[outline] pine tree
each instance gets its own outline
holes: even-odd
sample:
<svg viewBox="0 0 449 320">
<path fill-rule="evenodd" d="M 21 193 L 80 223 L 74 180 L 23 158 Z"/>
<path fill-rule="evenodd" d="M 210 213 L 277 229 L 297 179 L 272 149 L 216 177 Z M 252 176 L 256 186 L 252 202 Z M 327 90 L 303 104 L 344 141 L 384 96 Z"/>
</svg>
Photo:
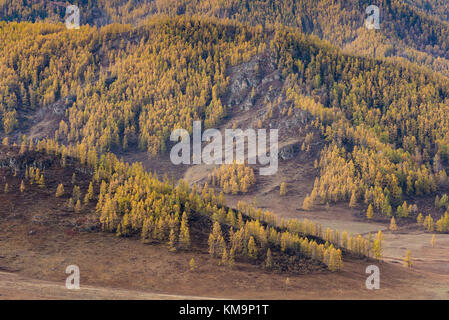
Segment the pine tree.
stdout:
<svg viewBox="0 0 449 320">
<path fill-rule="evenodd" d="M 170 229 L 169 240 L 169 250 L 172 252 L 176 251 L 176 236 L 174 228 L 172 228 Z"/>
<path fill-rule="evenodd" d="M 306 211 L 308 211 L 312 208 L 313 202 L 310 196 L 308 195 L 307 195 L 304 200 L 303 202 L 302 209 Z"/>
<path fill-rule="evenodd" d="M 20 191 L 22 194 L 25 190 L 25 184 L 23 180 L 22 179 L 20 187 Z"/>
<path fill-rule="evenodd" d="M 233 266 L 234 268 L 235 262 L 235 249 L 233 248 L 231 248 L 229 252 L 228 265 L 228 266 L 232 268 Z"/>
<path fill-rule="evenodd" d="M 338 250 L 332 247 L 329 250 L 329 261 L 328 268 L 329 270 L 334 272 L 339 270 L 342 268 L 342 264 L 341 251 Z"/>
<path fill-rule="evenodd" d="M 372 248 L 374 256 L 376 259 L 380 260 L 382 256 L 382 243 L 383 237 L 382 232 L 383 231 L 379 230 L 373 243 L 373 248 Z"/>
<path fill-rule="evenodd" d="M 404 256 L 403 262 L 404 266 L 410 268 L 412 267 L 413 263 L 411 256 L 411 252 L 412 251 L 408 250 L 405 257 Z"/>
<path fill-rule="evenodd" d="M 179 238 L 179 241 L 182 248 L 186 249 L 190 247 L 190 235 L 188 223 L 187 213 L 185 212 L 183 212 L 181 223 Z"/>
<path fill-rule="evenodd" d="M 439 208 L 440 206 L 440 199 L 438 195 L 436 195 L 434 203 L 435 207 L 435 208 Z"/>
<path fill-rule="evenodd" d="M 404 204 L 403 202 L 402 206 L 398 206 L 397 211 L 397 216 L 400 217 L 408 217 L 409 213 L 409 211 L 407 203 L 404 200 Z"/>
<path fill-rule="evenodd" d="M 145 218 L 143 224 L 141 234 L 141 239 L 142 243 L 148 243 L 151 236 L 150 223 L 150 219 L 152 218 Z"/>
<path fill-rule="evenodd" d="M 40 188 L 44 188 L 45 187 L 45 183 L 44 176 L 45 175 L 41 174 L 39 179 L 38 181 L 38 185 Z"/>
<path fill-rule="evenodd" d="M 342 251 L 339 249 L 337 249 L 335 255 L 336 255 L 336 259 L 337 271 L 341 270 L 343 267 Z"/>
<path fill-rule="evenodd" d="M 287 192 L 286 187 L 286 182 L 282 182 L 280 186 L 280 196 L 285 196 Z"/>
<path fill-rule="evenodd" d="M 351 208 L 353 208 L 357 206 L 357 199 L 355 190 L 353 190 L 351 196 L 349 206 Z"/>
<path fill-rule="evenodd" d="M 93 199 L 94 193 L 93 186 L 92 182 L 90 182 L 87 193 L 86 194 L 84 199 L 84 203 L 86 206 L 89 202 L 89 201 Z"/>
<path fill-rule="evenodd" d="M 211 234 L 210 232 L 208 240 L 209 250 L 208 250 L 210 255 L 214 257 L 216 256 L 215 245 L 215 239 L 212 232 Z"/>
<path fill-rule="evenodd" d="M 424 219 L 422 213 L 419 213 L 417 217 L 417 224 L 419 225 L 423 225 Z"/>
<path fill-rule="evenodd" d="M 435 227 L 434 221 L 430 214 L 424 219 L 423 225 L 429 232 L 433 232 Z"/>
<path fill-rule="evenodd" d="M 371 220 L 374 216 L 374 212 L 372 204 L 371 203 L 368 207 L 366 215 L 367 218 Z"/>
<path fill-rule="evenodd" d="M 19 155 L 20 153 L 21 155 L 25 153 L 27 149 L 26 141 L 22 141 L 21 146 L 19 151 Z"/>
<path fill-rule="evenodd" d="M 226 195 L 227 194 L 231 193 L 231 189 L 230 185 L 226 180 L 223 185 L 223 191 Z"/>
<path fill-rule="evenodd" d="M 79 199 L 77 201 L 74 209 L 76 213 L 82 212 L 81 211 L 82 207 L 81 202 Z"/>
<path fill-rule="evenodd" d="M 251 236 L 248 242 L 248 253 L 249 257 L 255 260 L 256 258 L 257 260 L 257 247 L 253 236 Z"/>
<path fill-rule="evenodd" d="M 67 205 L 68 210 L 72 211 L 73 209 L 74 211 L 74 207 L 75 205 L 73 199 L 74 198 L 70 198 L 69 200 L 68 198 Z"/>
<path fill-rule="evenodd" d="M 80 199 L 81 199 L 81 191 L 79 186 L 74 186 L 72 194 L 73 201 L 76 202 Z"/>
<path fill-rule="evenodd" d="M 238 216 L 238 218 L 237 223 L 238 227 L 242 228 L 244 226 L 244 222 L 242 214 L 239 211 Z"/>
<path fill-rule="evenodd" d="M 224 248 L 222 254 L 221 264 L 224 265 L 228 265 L 229 255 L 228 257 L 228 252 L 226 248 Z"/>
<path fill-rule="evenodd" d="M 64 192 L 64 187 L 62 183 L 58 185 L 56 192 L 56 197 L 60 197 L 63 196 L 65 191 Z"/>
<path fill-rule="evenodd" d="M 218 197 L 218 204 L 224 206 L 226 202 L 225 198 L 224 193 L 225 192 L 221 191 Z"/>
<path fill-rule="evenodd" d="M 398 230 L 394 216 L 391 219 L 390 223 L 389 230 L 393 231 L 397 231 Z"/>
<path fill-rule="evenodd" d="M 273 263 L 272 254 L 270 248 L 268 248 L 265 262 L 265 268 L 268 269 L 272 269 L 273 267 Z"/>
<path fill-rule="evenodd" d="M 217 252 L 220 252 L 218 253 L 223 254 L 223 249 L 224 251 L 226 247 L 226 243 L 223 236 L 221 236 L 219 240 L 217 242 Z"/>
<path fill-rule="evenodd" d="M 436 223 L 436 230 L 439 232 L 443 233 L 449 231 L 449 213 L 447 210 L 444 215 L 445 216 L 441 216 L 441 217 Z"/>
<path fill-rule="evenodd" d="M 224 240 L 222 234 L 221 228 L 219 223 L 215 222 L 213 226 L 213 228 L 212 232 L 209 236 L 208 245 L 209 243 L 209 252 L 212 256 L 216 257 L 221 255 L 224 248 L 223 243 L 224 245 Z"/>
<path fill-rule="evenodd" d="M 226 222 L 231 226 L 236 226 L 237 222 L 237 220 L 234 211 L 230 208 L 229 207 L 228 213 L 226 217 Z"/>
<path fill-rule="evenodd" d="M 342 233 L 342 247 L 348 249 L 348 234 L 346 230 L 345 229 Z"/>
<path fill-rule="evenodd" d="M 232 180 L 231 181 L 231 193 L 234 195 L 238 194 L 240 190 L 240 188 L 238 182 L 234 179 Z"/>
<path fill-rule="evenodd" d="M 189 261 L 189 265 L 190 271 L 195 271 L 197 268 L 197 266 L 194 259 L 195 258 L 191 258 L 190 263 Z"/>
</svg>

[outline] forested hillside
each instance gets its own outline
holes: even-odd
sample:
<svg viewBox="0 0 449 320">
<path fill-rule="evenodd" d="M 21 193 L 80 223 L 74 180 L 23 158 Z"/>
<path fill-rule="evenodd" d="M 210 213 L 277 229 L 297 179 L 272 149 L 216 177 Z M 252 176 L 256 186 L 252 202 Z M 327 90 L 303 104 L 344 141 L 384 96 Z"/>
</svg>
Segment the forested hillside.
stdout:
<svg viewBox="0 0 449 320">
<path fill-rule="evenodd" d="M 3 133 L 7 135 L 27 124 L 27 114 L 71 97 L 55 133 L 49 137 L 60 143 L 78 145 L 85 157 L 89 149 L 96 147 L 96 152 L 123 151 L 136 146 L 152 155 L 166 150 L 165 143 L 173 128 L 191 128 L 193 119 L 202 119 L 206 127 L 215 127 L 227 113 L 227 106 L 221 103 L 228 91 L 228 69 L 264 52 L 270 52 L 285 82 L 290 84 L 283 94 L 299 108 L 307 110 L 317 119 L 315 123 L 329 143 L 322 152 L 319 164 L 321 173 L 307 202 L 329 202 L 348 201 L 353 206 L 361 202 L 389 216 L 395 214 L 408 216 L 409 210 L 402 211 L 406 197 L 434 194 L 448 185 L 446 171 L 449 154 L 449 125 L 447 121 L 449 85 L 445 77 L 409 63 L 377 60 L 345 54 L 313 36 L 306 36 L 296 29 L 244 26 L 236 22 L 218 20 L 214 18 L 157 17 L 138 27 L 115 24 L 100 28 L 85 26 L 77 32 L 68 31 L 62 26 L 44 23 L 5 23 L 1 24 L 0 45 L 5 54 L 0 59 L 2 74 L 0 96 Z M 25 140 L 20 137 L 15 142 L 20 143 Z"/>
<path fill-rule="evenodd" d="M 449 3 L 444 0 L 407 0 L 406 2 L 412 6 L 417 8 L 427 14 L 427 15 L 434 16 L 444 21 L 449 21 Z"/>
<path fill-rule="evenodd" d="M 121 156 L 131 158 L 139 153 L 156 162 L 168 154 L 170 133 L 178 127 L 192 132 L 193 121 L 200 120 L 204 128 L 228 128 L 250 123 L 260 129 L 280 129 L 280 145 L 298 149 L 281 158 L 280 167 L 290 165 L 295 170 L 305 162 L 307 180 L 303 187 L 304 200 L 295 194 L 297 205 L 289 214 L 296 217 L 320 206 L 333 220 L 331 205 L 358 210 L 358 221 L 392 219 L 392 225 L 417 221 L 430 231 L 449 232 L 448 213 L 435 224 L 431 215 L 416 204 L 418 199 L 431 199 L 440 215 L 448 209 L 449 127 L 449 30 L 444 2 L 384 0 L 378 2 L 382 13 L 380 30 L 368 30 L 365 26 L 365 8 L 373 3 L 366 0 L 257 0 L 155 0 L 103 0 L 73 1 L 81 10 L 82 27 L 77 30 L 67 30 L 64 24 L 65 4 L 51 1 L 0 0 L 0 166 L 4 180 L 4 194 L 46 191 L 59 200 L 70 214 L 89 214 L 100 230 L 125 238 L 138 238 L 144 243 L 168 246 L 169 251 L 206 252 L 230 268 L 237 262 L 256 264 L 270 270 L 300 273 L 326 268 L 332 271 L 342 270 L 344 258 L 381 259 L 383 234 L 371 237 L 371 231 L 350 233 L 332 230 L 306 219 L 281 220 L 274 212 L 257 207 L 256 192 L 268 198 L 273 189 L 258 191 L 260 181 L 269 185 L 268 178 L 256 176 L 254 168 L 244 163 L 199 170 L 204 178 L 190 181 L 161 179 L 139 162 L 119 160 Z M 277 196 L 285 197 L 295 175 L 287 170 L 276 190 Z M 57 180 L 59 172 L 67 176 L 74 171 L 72 181 Z M 76 172 L 82 172 L 85 182 L 77 185 Z M 252 113 L 240 122 L 232 122 L 244 112 Z M 241 92 L 249 102 L 236 98 Z"/>
<path fill-rule="evenodd" d="M 226 71 L 228 67 L 249 59 L 253 55 L 264 51 L 266 47 L 266 36 L 257 28 L 246 28 L 233 22 L 223 23 L 206 19 L 179 18 L 158 18 L 141 27 L 135 29 L 127 25 L 110 25 L 99 30 L 94 27 L 84 27 L 78 32 L 67 31 L 64 27 L 47 24 L 13 23 L 1 25 L 0 48 L 6 53 L 1 57 L 0 68 L 5 76 L 1 78 L 0 92 L 2 122 L 2 132 L 9 134 L 20 125 L 27 125 L 23 118 L 28 113 L 56 103 L 61 99 L 73 98 L 73 105 L 68 104 L 61 112 L 66 114 L 55 134 L 58 139 L 70 143 L 80 143 L 90 146 L 98 146 L 99 150 L 122 149 L 137 145 L 153 154 L 165 149 L 164 143 L 173 129 L 177 127 L 190 129 L 194 119 L 203 119 L 207 128 L 213 126 L 227 113 L 219 98 L 227 87 Z"/>
<path fill-rule="evenodd" d="M 449 75 L 449 62 L 447 37 L 449 26 L 446 22 L 429 17 L 429 13 L 438 16 L 444 21 L 444 1 L 420 1 L 380 0 L 374 1 L 362 0 L 358 1 L 334 0 L 287 0 L 283 1 L 265 0 L 252 1 L 232 0 L 217 1 L 199 0 L 172 0 L 168 1 L 150 0 L 131 1 L 121 0 L 108 1 L 100 0 L 74 1 L 81 9 L 82 22 L 99 26 L 111 23 L 139 24 L 150 16 L 157 14 L 178 15 L 200 15 L 221 18 L 228 18 L 255 25 L 267 26 L 278 24 L 294 27 L 305 33 L 313 34 L 353 53 L 374 56 L 408 60 Z M 27 1 L 3 0 L 0 4 L 0 19 L 8 21 L 32 21 L 43 20 L 56 21 L 64 16 L 64 9 L 50 1 Z M 381 10 L 381 30 L 368 30 L 364 27 L 366 15 L 365 10 L 370 5 L 378 5 Z"/>
<path fill-rule="evenodd" d="M 292 86 L 284 92 L 294 102 L 296 107 L 307 110 L 319 120 L 315 123 L 329 143 L 322 152 L 319 164 L 321 175 L 316 181 L 311 196 L 312 201 L 319 199 L 323 202 L 345 200 L 355 205 L 360 201 L 372 205 L 386 215 L 408 215 L 409 210 L 401 211 L 405 196 L 417 197 L 435 192 L 446 187 L 448 182 L 446 171 L 449 153 L 448 122 L 447 124 L 449 84 L 446 78 L 422 70 L 412 65 L 397 65 L 376 60 L 345 55 L 335 50 L 327 49 L 296 31 L 286 30 L 276 34 L 272 44 L 280 67 Z M 314 96 L 315 100 L 309 99 L 304 96 Z"/>
<path fill-rule="evenodd" d="M 111 153 L 97 157 L 90 151 L 88 159 L 83 159 L 80 148 L 67 148 L 59 146 L 49 139 L 36 145 L 23 145 L 19 147 L 0 146 L 0 170 L 5 178 L 4 193 L 16 196 L 30 192 L 45 194 L 48 200 L 60 198 L 65 200 L 64 209 L 77 215 L 79 219 L 93 221 L 87 228 L 92 231 L 98 225 L 103 231 L 116 233 L 118 237 L 139 237 L 144 244 L 165 244 L 170 251 L 185 250 L 207 251 L 211 256 L 221 259 L 223 265 L 232 267 L 236 261 L 258 264 L 269 270 L 304 273 L 325 266 L 331 271 L 339 271 L 343 266 L 343 254 L 347 257 L 363 258 L 368 256 L 381 259 L 382 235 L 364 237 L 328 229 L 324 230 L 322 226 L 306 219 L 302 221 L 295 219 L 287 221 L 278 219 L 274 214 L 240 202 L 236 211 L 227 207 L 223 194 L 217 195 L 207 185 L 200 187 L 194 184 L 192 188 L 182 180 L 175 184 L 166 178 L 161 181 L 156 175 L 146 172 L 140 164 L 129 164 L 121 162 Z M 71 179 L 60 180 L 71 173 Z"/>
</svg>

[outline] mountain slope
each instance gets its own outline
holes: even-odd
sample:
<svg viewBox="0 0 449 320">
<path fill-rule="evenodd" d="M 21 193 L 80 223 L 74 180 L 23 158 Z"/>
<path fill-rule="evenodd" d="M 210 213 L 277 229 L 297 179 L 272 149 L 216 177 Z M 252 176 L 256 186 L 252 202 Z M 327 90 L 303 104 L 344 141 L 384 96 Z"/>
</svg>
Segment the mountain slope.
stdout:
<svg viewBox="0 0 449 320">
<path fill-rule="evenodd" d="M 139 27 L 112 25 L 99 30 L 88 27 L 74 34 L 56 26 L 43 24 L 37 29 L 27 24 L 7 24 L 2 27 L 6 31 L 15 28 L 28 40 L 17 41 L 18 34 L 5 31 L 2 46 L 8 50 L 0 65 L 9 76 L 3 79 L 2 101 L 3 131 L 20 144 L 26 131 L 14 131 L 18 124 L 27 126 L 26 115 L 42 108 L 51 106 L 59 100 L 75 96 L 53 121 L 59 127 L 48 137 L 65 144 L 79 144 L 84 153 L 95 145 L 97 152 L 131 150 L 137 146 L 153 155 L 166 150 L 167 139 L 172 129 L 181 127 L 190 130 L 194 118 L 202 120 L 206 128 L 216 126 L 233 108 L 232 90 L 236 85 L 229 83 L 229 72 L 234 65 L 237 69 L 256 55 L 266 54 L 272 62 L 271 71 L 265 70 L 261 61 L 253 64 L 254 70 L 260 70 L 257 81 L 251 81 L 247 94 L 255 95 L 247 101 L 257 99 L 256 83 L 275 70 L 282 89 L 272 92 L 286 104 L 271 98 L 262 102 L 263 116 L 253 123 L 253 127 L 277 127 L 283 122 L 274 123 L 270 118 L 279 113 L 288 113 L 292 106 L 311 114 L 309 122 L 321 132 L 321 138 L 328 139 L 318 162 L 321 173 L 311 194 L 312 201 L 325 202 L 351 201 L 353 205 L 362 201 L 389 216 L 410 197 L 428 195 L 445 190 L 447 183 L 446 171 L 449 155 L 449 126 L 446 120 L 449 83 L 446 78 L 410 64 L 370 59 L 346 54 L 324 42 L 293 29 L 283 28 L 262 33 L 263 29 L 242 26 L 234 22 L 182 17 L 153 19 L 149 24 Z M 31 44 L 36 34 L 42 45 L 40 50 Z"/>
<path fill-rule="evenodd" d="M 94 0 L 96 1 L 74 1 L 80 6 L 83 23 L 101 26 L 110 23 L 124 23 L 137 24 L 155 14 L 182 15 L 198 15 L 232 19 L 246 23 L 265 26 L 279 24 L 294 27 L 307 34 L 313 34 L 353 53 L 379 57 L 398 58 L 428 67 L 449 76 L 449 62 L 447 37 L 449 33 L 449 26 L 446 22 L 430 17 L 426 13 L 433 12 L 437 13 L 444 10 L 444 6 L 438 1 L 413 3 L 397 0 L 362 1 L 330 0 L 285 0 L 281 1 L 265 0 L 250 1 L 232 0 L 213 2 L 207 0 L 135 1 L 118 0 L 112 1 Z M 0 19 L 10 21 L 34 21 L 38 19 L 60 20 L 64 13 L 63 8 L 57 9 L 49 2 L 29 2 L 30 9 L 15 0 L 4 0 L 0 6 Z M 370 5 L 378 5 L 381 10 L 381 30 L 367 30 L 364 26 L 366 16 L 365 9 Z"/>
<path fill-rule="evenodd" d="M 7 54 L 0 60 L 0 68 L 6 76 L 1 80 L 0 109 L 3 120 L 3 132 L 9 134 L 19 126 L 28 125 L 27 121 L 38 109 L 47 108 L 60 115 L 62 122 L 52 121 L 57 126 L 55 136 L 65 141 L 97 146 L 100 151 L 138 147 L 152 154 L 165 149 L 164 143 L 174 127 L 191 128 L 193 119 L 202 118 L 208 128 L 218 122 L 226 113 L 219 98 L 227 87 L 226 72 L 228 67 L 248 59 L 254 54 L 264 50 L 265 36 L 254 28 L 246 28 L 235 23 L 222 23 L 215 20 L 202 20 L 179 17 L 174 19 L 164 18 L 155 18 L 146 25 L 135 29 L 125 25 L 112 25 L 99 29 L 86 27 L 75 33 L 68 31 L 63 27 L 49 24 L 3 24 L 0 46 Z"/>
</svg>

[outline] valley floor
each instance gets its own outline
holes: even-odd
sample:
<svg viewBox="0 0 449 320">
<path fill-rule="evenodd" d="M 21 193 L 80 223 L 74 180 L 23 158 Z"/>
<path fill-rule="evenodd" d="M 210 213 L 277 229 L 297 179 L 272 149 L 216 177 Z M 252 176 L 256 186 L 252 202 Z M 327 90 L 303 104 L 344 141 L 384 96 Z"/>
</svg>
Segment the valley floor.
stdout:
<svg viewBox="0 0 449 320">
<path fill-rule="evenodd" d="M 235 299 L 449 299 L 449 276 L 417 269 L 407 270 L 401 266 L 386 262 L 378 264 L 381 271 L 381 290 L 367 290 L 365 286 L 366 275 L 365 268 L 374 262 L 357 260 L 345 261 L 344 271 L 337 273 L 324 272 L 320 274 L 300 275 L 291 275 L 268 273 L 255 266 L 244 264 L 238 264 L 232 269 L 218 265 L 217 260 L 211 258 L 206 254 L 195 254 L 198 269 L 193 272 L 189 270 L 189 261 L 194 254 L 189 252 L 169 253 L 165 246 L 155 246 L 143 245 L 138 240 L 118 238 L 111 234 L 95 233 L 67 233 L 62 226 L 52 227 L 27 225 L 3 220 L 1 226 L 3 232 L 0 241 L 0 299 L 194 299 L 198 297 Z M 66 277 L 65 268 L 73 264 L 80 266 L 81 291 L 66 290 L 64 286 Z M 285 283 L 288 276 L 289 284 Z"/>
</svg>

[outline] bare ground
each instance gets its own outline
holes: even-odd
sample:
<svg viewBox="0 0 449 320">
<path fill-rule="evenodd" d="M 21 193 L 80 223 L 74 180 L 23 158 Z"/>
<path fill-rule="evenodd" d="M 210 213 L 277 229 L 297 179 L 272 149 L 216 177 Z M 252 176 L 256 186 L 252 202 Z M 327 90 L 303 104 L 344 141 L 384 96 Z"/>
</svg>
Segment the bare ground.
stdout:
<svg viewBox="0 0 449 320">
<path fill-rule="evenodd" d="M 220 266 L 206 254 L 201 255 L 185 252 L 169 253 L 166 247 L 143 245 L 137 240 L 118 238 L 111 234 L 85 233 L 68 234 L 62 230 L 48 228 L 36 230 L 33 235 L 29 235 L 30 225 L 19 225 L 8 227 L 8 233 L 2 237 L 0 265 L 2 271 L 9 274 L 0 273 L 0 293 L 3 298 L 121 299 L 154 299 L 204 297 L 217 298 L 266 299 L 403 299 L 448 299 L 448 277 L 417 270 L 408 270 L 390 263 L 377 263 L 381 269 L 381 290 L 373 291 L 365 289 L 365 268 L 373 261 L 345 261 L 345 269 L 339 273 L 328 272 L 306 275 L 295 275 L 268 273 L 255 266 L 238 263 L 234 269 Z M 66 292 L 63 287 L 66 279 L 65 268 L 73 264 L 80 266 L 82 291 Z M 195 258 L 198 268 L 195 272 L 190 271 L 188 263 L 191 257 Z M 285 284 L 286 276 L 290 278 L 290 285 Z M 9 239 L 5 243 L 5 236 Z"/>
</svg>

